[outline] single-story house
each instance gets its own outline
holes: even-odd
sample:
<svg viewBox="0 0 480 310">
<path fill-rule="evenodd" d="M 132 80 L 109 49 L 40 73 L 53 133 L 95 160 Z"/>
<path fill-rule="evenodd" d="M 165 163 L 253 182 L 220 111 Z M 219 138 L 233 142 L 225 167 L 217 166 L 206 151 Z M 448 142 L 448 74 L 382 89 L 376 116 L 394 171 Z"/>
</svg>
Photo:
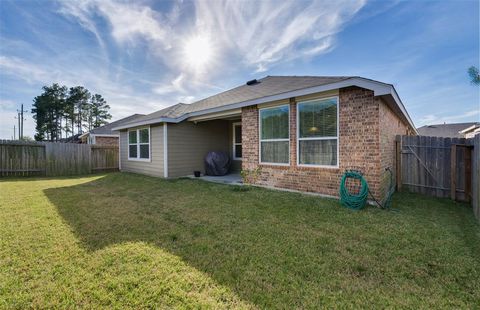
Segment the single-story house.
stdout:
<svg viewBox="0 0 480 310">
<path fill-rule="evenodd" d="M 341 177 L 346 169 L 362 170 L 376 199 L 382 199 L 387 192 L 390 178 L 385 172 L 386 167 L 395 172 L 395 136 L 418 133 L 393 85 L 357 76 L 268 76 L 189 104 L 180 103 L 113 128 L 120 131 L 120 170 L 168 178 L 192 175 L 195 170 L 204 171 L 204 158 L 208 151 L 227 151 L 234 162 L 233 170 L 243 170 L 244 175 L 251 175 L 250 182 L 259 185 L 337 196 Z"/>
<path fill-rule="evenodd" d="M 131 122 L 140 117 L 145 116 L 142 114 L 135 114 L 93 129 L 87 132 L 80 135 L 79 138 L 83 144 L 111 145 L 118 145 L 120 135 L 118 131 L 112 130 L 112 128 L 122 125 L 122 124 Z"/>
<path fill-rule="evenodd" d="M 427 125 L 417 128 L 419 135 L 425 136 L 438 137 L 461 138 L 471 138 L 475 135 L 475 131 L 480 127 L 480 123 L 476 122 L 468 122 L 464 123 L 454 123 L 446 124 L 448 123 L 441 124 L 437 124 Z M 480 133 L 480 130 L 476 131 Z"/>
</svg>

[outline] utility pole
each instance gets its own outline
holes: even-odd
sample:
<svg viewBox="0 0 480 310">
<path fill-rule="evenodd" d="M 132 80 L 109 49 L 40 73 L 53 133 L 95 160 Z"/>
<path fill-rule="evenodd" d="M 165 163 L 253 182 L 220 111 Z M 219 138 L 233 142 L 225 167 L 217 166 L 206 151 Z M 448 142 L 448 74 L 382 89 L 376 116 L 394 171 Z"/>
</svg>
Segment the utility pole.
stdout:
<svg viewBox="0 0 480 310">
<path fill-rule="evenodd" d="M 13 128 L 13 132 L 14 136 L 13 134 L 13 140 L 16 140 L 16 129 L 14 124 Z"/>
<path fill-rule="evenodd" d="M 21 133 L 20 126 L 21 126 L 20 123 L 21 123 L 20 114 L 17 109 L 18 114 L 17 112 L 18 126 L 18 136 L 19 140 L 21 140 L 21 136 L 20 138 Z"/>
<path fill-rule="evenodd" d="M 23 139 L 23 125 L 24 121 L 23 114 L 24 113 L 23 106 L 23 102 L 21 105 L 21 138 L 19 139 Z"/>
<path fill-rule="evenodd" d="M 17 109 L 18 114 L 17 119 L 18 117 L 18 136 L 19 140 L 22 140 L 23 138 L 23 132 L 24 118 L 23 116 L 24 112 L 28 112 L 23 109 L 23 102 L 21 105 L 21 109 L 19 112 Z"/>
</svg>

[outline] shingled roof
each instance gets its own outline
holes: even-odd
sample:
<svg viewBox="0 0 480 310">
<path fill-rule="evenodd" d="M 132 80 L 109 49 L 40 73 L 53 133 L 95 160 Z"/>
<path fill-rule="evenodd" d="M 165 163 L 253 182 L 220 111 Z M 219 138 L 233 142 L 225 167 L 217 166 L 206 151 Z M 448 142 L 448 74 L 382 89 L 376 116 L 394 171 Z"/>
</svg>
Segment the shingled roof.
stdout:
<svg viewBox="0 0 480 310">
<path fill-rule="evenodd" d="M 258 80 L 251 85 L 243 85 L 192 103 L 187 111 L 189 113 L 217 107 L 251 100 L 301 89 L 317 86 L 329 84 L 352 78 L 344 76 L 334 77 L 310 76 L 268 76 Z"/>
<path fill-rule="evenodd" d="M 439 137 L 462 138 L 465 136 L 459 132 L 474 125 L 479 124 L 476 122 L 469 122 L 465 123 L 439 124 L 427 125 L 417 128 L 419 135 L 426 136 Z"/>
<path fill-rule="evenodd" d="M 190 104 L 179 103 L 136 119 L 129 123 L 134 123 L 161 118 L 178 118 L 185 114 L 227 105 L 251 100 L 301 89 L 333 83 L 345 80 L 351 77 L 346 76 L 332 77 L 310 76 L 268 76 L 257 80 L 250 85 L 242 85 L 220 93 L 195 102 Z"/>
<path fill-rule="evenodd" d="M 138 122 L 147 121 L 160 118 L 176 118 L 180 116 L 185 114 L 187 110 L 190 105 L 188 104 L 183 103 L 179 103 L 172 106 L 163 109 L 152 113 L 150 114 L 144 115 L 124 124 L 124 125 L 128 125 L 130 123 L 136 123 Z"/>
<path fill-rule="evenodd" d="M 411 126 L 414 131 L 415 129 L 414 125 L 392 85 L 373 80 L 355 76 L 267 76 L 260 79 L 251 81 L 242 85 L 195 102 L 190 104 L 179 103 L 167 108 L 154 112 L 143 117 L 122 125 L 116 127 L 117 130 L 156 123 L 165 122 L 178 123 L 190 117 L 234 109 L 256 104 L 294 97 L 312 93 L 353 86 L 360 87 L 373 90 L 376 96 L 389 96 L 389 101 L 394 107 L 394 111 L 402 116 Z"/>
</svg>

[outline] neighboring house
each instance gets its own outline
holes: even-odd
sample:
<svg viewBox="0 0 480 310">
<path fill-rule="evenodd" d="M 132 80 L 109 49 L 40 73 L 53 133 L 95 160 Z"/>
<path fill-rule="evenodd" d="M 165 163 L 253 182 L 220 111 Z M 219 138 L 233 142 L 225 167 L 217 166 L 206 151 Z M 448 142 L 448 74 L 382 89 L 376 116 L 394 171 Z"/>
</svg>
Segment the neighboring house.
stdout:
<svg viewBox="0 0 480 310">
<path fill-rule="evenodd" d="M 384 170 L 390 167 L 395 173 L 395 135 L 416 134 L 416 130 L 398 95 L 392 85 L 360 77 L 326 77 L 268 76 L 259 80 L 250 81 L 243 85 L 190 104 L 178 104 L 112 128 L 120 131 L 120 161 L 121 170 L 169 178 L 192 175 L 194 170 L 204 171 L 204 158 L 208 151 L 227 151 L 236 163 L 233 169 L 242 169 L 248 175 L 253 176 L 251 182 L 260 185 L 338 196 L 340 179 L 346 169 L 359 169 L 363 172 L 374 195 L 378 198 L 384 198 L 391 178 Z"/>
<path fill-rule="evenodd" d="M 118 145 L 119 137 L 119 132 L 111 129 L 113 128 L 122 125 L 122 124 L 131 122 L 140 117 L 145 116 L 142 114 L 134 114 L 127 117 L 110 123 L 105 125 L 91 130 L 79 136 L 82 142 L 87 144 L 110 145 Z"/>
<path fill-rule="evenodd" d="M 475 131 L 479 132 L 480 123 L 476 122 L 470 122 L 466 123 L 438 124 L 430 125 L 426 125 L 421 127 L 417 129 L 419 134 L 423 136 L 443 137 L 456 138 L 470 138 L 475 135 Z"/>
<path fill-rule="evenodd" d="M 474 138 L 475 136 L 480 134 L 480 123 L 476 123 L 471 126 L 459 132 L 464 135 L 465 138 Z"/>
</svg>

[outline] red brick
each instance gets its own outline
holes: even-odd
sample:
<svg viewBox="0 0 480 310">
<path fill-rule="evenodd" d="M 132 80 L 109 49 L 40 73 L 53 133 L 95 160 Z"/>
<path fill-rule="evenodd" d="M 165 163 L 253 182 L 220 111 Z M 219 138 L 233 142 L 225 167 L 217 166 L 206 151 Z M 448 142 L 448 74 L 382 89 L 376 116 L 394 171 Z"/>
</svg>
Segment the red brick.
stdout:
<svg viewBox="0 0 480 310">
<path fill-rule="evenodd" d="M 412 133 L 407 126 L 393 113 L 381 99 L 375 98 L 372 91 L 355 87 L 350 87 L 339 90 L 339 168 L 300 167 L 296 166 L 296 98 L 290 98 L 290 166 L 280 166 L 259 164 L 259 149 L 258 110 L 257 106 L 250 106 L 242 109 L 242 129 L 243 153 L 242 170 L 251 170 L 261 167 L 261 173 L 255 184 L 337 196 L 341 176 L 346 169 L 357 169 L 363 172 L 371 190 L 377 199 L 383 199 L 388 188 L 388 179 L 385 175 L 385 168 L 389 167 L 395 172 L 394 161 L 395 135 Z"/>
</svg>

